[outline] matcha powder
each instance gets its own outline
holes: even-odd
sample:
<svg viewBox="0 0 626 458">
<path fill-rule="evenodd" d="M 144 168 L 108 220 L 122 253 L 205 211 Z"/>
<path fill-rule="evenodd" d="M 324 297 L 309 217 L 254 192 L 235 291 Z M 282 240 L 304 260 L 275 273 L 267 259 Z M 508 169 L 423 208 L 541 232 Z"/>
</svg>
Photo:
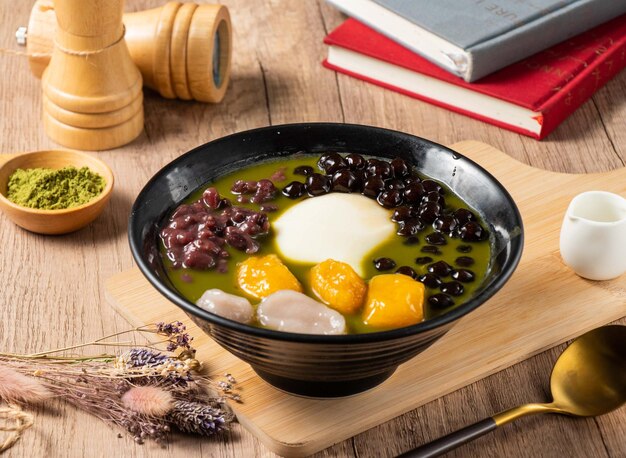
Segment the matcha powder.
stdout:
<svg viewBox="0 0 626 458">
<path fill-rule="evenodd" d="M 9 178 L 7 193 L 8 199 L 17 204 L 25 207 L 49 210 L 65 209 L 82 205 L 92 200 L 102 192 L 105 186 L 105 181 L 103 177 L 93 172 L 87 167 L 77 168 L 70 166 L 56 170 L 43 168 L 23 169 L 17 169 Z"/>
</svg>

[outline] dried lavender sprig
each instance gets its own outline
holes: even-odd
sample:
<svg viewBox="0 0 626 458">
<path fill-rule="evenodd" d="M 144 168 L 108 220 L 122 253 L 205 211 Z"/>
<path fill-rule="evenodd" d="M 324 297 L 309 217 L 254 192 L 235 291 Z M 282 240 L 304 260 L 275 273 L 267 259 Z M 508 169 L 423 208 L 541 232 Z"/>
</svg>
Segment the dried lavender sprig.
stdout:
<svg viewBox="0 0 626 458">
<path fill-rule="evenodd" d="M 190 358 L 183 359 L 179 358 L 175 358 L 150 349 L 140 348 L 134 348 L 117 358 L 115 366 L 127 372 L 135 370 L 147 377 L 152 376 L 160 376 L 166 381 L 173 385 L 177 385 L 186 386 L 193 378 L 191 374 L 202 366 L 197 360 Z"/>
<path fill-rule="evenodd" d="M 135 367 L 129 363 L 128 352 L 116 358 L 116 366 L 96 361 L 83 362 L 73 365 L 62 365 L 50 364 L 43 360 L 34 361 L 0 357 L 0 362 L 21 373 L 52 381 L 90 384 L 97 386 L 102 383 L 115 383 L 121 395 L 132 386 L 144 386 L 149 385 L 165 388 L 172 393 L 190 399 L 197 399 L 206 402 L 215 400 L 220 397 L 240 402 L 241 398 L 237 392 L 234 379 L 230 378 L 233 382 L 229 384 L 223 380 L 216 380 L 211 377 L 200 372 L 193 372 L 193 376 L 186 377 L 196 366 L 186 361 L 173 360 L 177 365 L 167 363 L 168 359 L 161 359 L 158 353 L 154 352 L 149 354 L 143 353 L 138 349 L 134 354 L 149 355 L 147 360 L 156 363 L 162 361 L 166 362 L 153 367 Z M 185 383 L 174 383 L 177 377 L 185 377 Z M 217 391 L 219 396 L 207 394 L 211 391 Z"/>
<path fill-rule="evenodd" d="M 161 364 L 170 359 L 170 357 L 159 352 L 145 348 L 133 348 L 121 356 L 121 358 L 127 367 L 156 366 Z"/>
<path fill-rule="evenodd" d="M 195 351 L 190 343 L 192 339 L 181 322 L 171 322 L 144 326 L 121 332 L 87 343 L 28 355 L 0 353 L 0 361 L 25 375 L 35 376 L 56 396 L 107 422 L 123 427 L 140 443 L 147 438 L 162 442 L 169 430 L 167 422 L 176 420 L 177 427 L 184 431 L 207 435 L 215 434 L 225 428 L 234 418 L 224 398 L 240 401 L 239 395 L 232 392 L 235 381 L 230 375 L 221 384 L 200 373 L 201 365 L 194 357 Z M 168 343 L 168 350 L 184 349 L 176 358 L 157 351 L 156 344 L 150 344 L 131 349 L 123 355 L 68 356 L 56 354 L 92 345 L 126 347 L 131 346 L 130 342 L 107 342 L 107 340 L 126 333 L 153 333 L 166 338 L 162 343 Z M 160 388 L 172 394 L 178 406 L 172 410 L 172 417 L 162 418 L 151 417 L 150 411 L 132 411 L 123 403 L 122 398 L 132 387 L 146 385 Z M 210 387 L 224 392 L 222 397 L 215 397 L 209 391 Z M 186 383 L 172 383 L 177 380 Z"/>
<path fill-rule="evenodd" d="M 167 348 L 168 351 L 174 351 L 179 348 L 183 348 L 189 350 L 193 350 L 190 343 L 194 339 L 186 331 L 186 327 L 181 321 L 167 323 L 163 322 L 156 323 L 157 333 L 168 337 L 169 341 Z"/>
<path fill-rule="evenodd" d="M 143 444 L 145 439 L 150 439 L 160 444 L 164 443 L 170 431 L 170 427 L 164 419 L 159 419 L 149 418 L 143 415 L 132 412 L 125 412 L 120 425 L 133 435 L 134 440 L 139 444 Z"/>
<path fill-rule="evenodd" d="M 165 419 L 138 414 L 127 409 L 122 402 L 120 392 L 125 390 L 111 380 L 105 379 L 79 380 L 80 376 L 75 378 L 57 378 L 39 377 L 53 393 L 67 402 L 97 417 L 106 422 L 123 428 L 131 434 L 136 442 L 143 443 L 144 439 L 150 439 L 160 443 L 165 441 L 169 428 Z"/>
<path fill-rule="evenodd" d="M 174 402 L 174 407 L 168 415 L 168 420 L 181 431 L 206 436 L 211 436 L 227 428 L 227 413 L 218 408 L 195 402 L 191 402 L 181 400 Z"/>
<path fill-rule="evenodd" d="M 78 376 L 75 380 L 64 379 L 58 380 L 43 378 L 43 380 L 53 393 L 79 408 L 107 422 L 120 426 L 132 434 L 136 442 L 141 443 L 147 438 L 158 443 L 163 443 L 169 430 L 168 424 L 171 423 L 182 431 L 204 435 L 214 435 L 225 428 L 235 418 L 226 405 L 221 405 L 218 398 L 207 395 L 193 394 L 188 397 L 181 391 L 175 393 L 176 399 L 173 410 L 164 418 L 157 418 L 130 411 L 126 408 L 121 400 L 121 395 L 134 385 L 124 379 L 120 385 L 105 379 L 100 379 L 93 382 L 78 380 Z M 155 386 L 164 384 L 151 380 Z M 85 380 L 89 377 L 82 375 Z"/>
<path fill-rule="evenodd" d="M 135 346 L 130 342 L 123 342 L 115 341 L 111 342 L 108 340 L 122 335 L 134 333 L 141 334 L 147 333 L 156 334 L 167 338 L 159 342 L 152 342 L 142 346 L 157 350 L 157 345 L 163 344 L 167 343 L 167 350 L 172 352 L 180 348 L 185 349 L 184 353 L 194 355 L 195 349 L 190 345 L 193 338 L 186 331 L 186 326 L 180 321 L 168 323 L 161 322 L 133 328 L 122 331 L 85 343 L 78 344 L 31 354 L 22 354 L 0 353 L 0 356 L 24 359 L 39 359 L 43 358 L 60 362 L 72 363 L 76 360 L 84 360 L 84 357 L 71 358 L 59 356 L 51 356 L 60 353 L 65 353 L 71 350 L 92 346 L 130 347 Z M 114 358 L 116 355 L 96 355 L 87 359 L 107 359 Z"/>
</svg>

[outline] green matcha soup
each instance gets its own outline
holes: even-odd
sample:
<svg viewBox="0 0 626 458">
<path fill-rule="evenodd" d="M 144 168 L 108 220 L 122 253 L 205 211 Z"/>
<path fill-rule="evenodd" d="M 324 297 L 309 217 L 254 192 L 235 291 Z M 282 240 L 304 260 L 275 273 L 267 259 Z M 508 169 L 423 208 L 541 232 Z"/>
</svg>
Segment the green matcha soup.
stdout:
<svg viewBox="0 0 626 458">
<path fill-rule="evenodd" d="M 258 307 L 267 295 L 286 289 L 305 294 L 319 303 L 321 317 L 328 311 L 331 321 L 339 313 L 345 321 L 344 333 L 362 333 L 380 331 L 415 323 L 447 312 L 473 297 L 489 268 L 490 246 L 485 221 L 446 186 L 425 176 L 401 159 L 387 159 L 330 153 L 321 156 L 302 154 L 240 169 L 218 178 L 192 194 L 172 214 L 161 231 L 161 251 L 168 276 L 175 288 L 188 300 L 197 304 L 206 290 L 220 290 L 243 308 L 241 314 L 231 314 L 228 308 L 208 308 L 212 312 L 256 326 L 285 330 L 290 317 L 265 320 Z M 280 219 L 280 230 L 291 231 L 281 218 L 301 203 L 333 194 L 353 197 L 346 205 L 361 197 L 366 219 L 377 214 L 376 226 L 387 235 L 366 247 L 361 259 L 349 259 L 342 240 L 315 240 L 315 234 L 293 225 L 293 237 L 300 231 L 310 239 L 291 239 L 290 251 L 307 253 L 306 259 L 295 259 L 295 255 L 285 256 L 274 223 Z M 311 271 L 325 259 L 311 260 L 317 245 L 323 250 L 335 246 L 345 259 L 328 258 L 340 261 Z M 321 219 L 329 233 L 333 233 L 333 220 L 345 216 L 328 207 L 319 214 L 310 215 L 313 226 Z M 337 228 L 337 234 L 352 230 L 366 237 L 367 227 L 355 220 Z M 379 276 L 390 286 L 373 289 L 372 279 Z M 316 283 L 321 277 L 325 290 Z"/>
</svg>

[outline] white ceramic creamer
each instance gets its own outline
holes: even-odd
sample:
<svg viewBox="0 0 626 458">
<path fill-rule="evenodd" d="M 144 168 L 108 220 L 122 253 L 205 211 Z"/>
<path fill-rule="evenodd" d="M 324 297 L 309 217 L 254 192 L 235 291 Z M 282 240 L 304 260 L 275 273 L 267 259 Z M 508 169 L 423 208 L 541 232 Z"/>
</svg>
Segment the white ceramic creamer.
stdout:
<svg viewBox="0 0 626 458">
<path fill-rule="evenodd" d="M 626 199 L 616 194 L 602 191 L 591 191 L 577 195 L 571 202 L 568 208 L 562 225 L 560 237 L 560 251 L 564 262 L 582 277 L 593 280 L 607 280 L 615 278 L 626 272 Z"/>
</svg>

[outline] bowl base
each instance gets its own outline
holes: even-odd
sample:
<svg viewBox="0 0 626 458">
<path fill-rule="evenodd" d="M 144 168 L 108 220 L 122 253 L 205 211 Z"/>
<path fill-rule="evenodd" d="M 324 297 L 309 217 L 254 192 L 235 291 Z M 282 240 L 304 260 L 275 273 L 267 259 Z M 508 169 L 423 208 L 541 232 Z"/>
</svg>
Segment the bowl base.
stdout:
<svg viewBox="0 0 626 458">
<path fill-rule="evenodd" d="M 253 369 L 259 377 L 274 387 L 287 393 L 303 397 L 318 398 L 332 398 L 345 397 L 358 394 L 376 387 L 390 377 L 395 372 L 396 367 L 384 372 L 368 377 L 354 380 L 336 381 L 315 381 L 291 379 L 266 372 L 253 366 Z"/>
</svg>

